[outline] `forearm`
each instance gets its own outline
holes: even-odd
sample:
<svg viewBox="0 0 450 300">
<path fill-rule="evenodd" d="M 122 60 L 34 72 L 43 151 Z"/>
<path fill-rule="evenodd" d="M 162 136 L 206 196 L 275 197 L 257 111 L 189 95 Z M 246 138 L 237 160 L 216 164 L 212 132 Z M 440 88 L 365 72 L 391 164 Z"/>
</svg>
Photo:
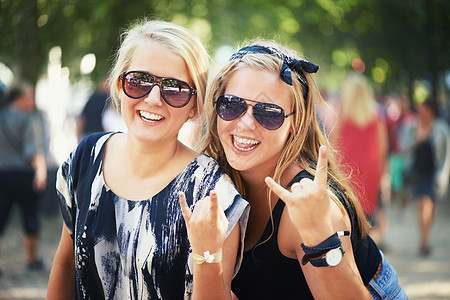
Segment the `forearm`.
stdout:
<svg viewBox="0 0 450 300">
<path fill-rule="evenodd" d="M 306 279 L 311 291 L 316 299 L 371 299 L 370 293 L 364 285 L 355 262 L 350 237 L 344 234 L 337 237 L 340 242 L 331 236 L 340 231 L 350 231 L 351 225 L 348 215 L 343 215 L 339 207 L 334 201 L 330 200 L 330 218 L 318 219 L 317 224 L 313 224 L 301 233 L 302 241 L 306 246 L 312 247 L 316 247 L 326 240 L 328 241 L 328 246 L 336 245 L 336 247 L 340 244 L 345 252 L 340 262 L 335 266 L 322 267 L 314 266 L 309 262 L 302 267 Z M 297 246 L 297 258 L 300 263 L 305 252 Z M 311 239 L 315 234 L 315 240 Z"/>
<path fill-rule="evenodd" d="M 33 157 L 32 162 L 32 166 L 35 172 L 34 181 L 34 186 L 37 191 L 41 191 L 45 188 L 46 184 L 47 176 L 47 166 L 45 161 L 45 157 L 41 154 L 37 154 Z"/>
<path fill-rule="evenodd" d="M 34 169 L 36 173 L 45 173 L 47 172 L 47 168 L 44 155 L 43 155 L 39 153 L 33 157 L 32 162 L 33 169 Z"/>
<path fill-rule="evenodd" d="M 231 291 L 229 287 L 225 282 L 223 274 L 222 262 L 219 263 L 211 263 L 213 264 L 204 263 L 200 265 L 196 264 L 194 267 L 194 280 L 193 295 L 192 299 L 196 300 L 203 299 L 227 299 L 227 300 L 231 299 Z"/>
<path fill-rule="evenodd" d="M 74 299 L 74 268 L 66 264 L 61 264 L 57 262 L 55 257 L 55 261 L 50 274 L 48 287 L 46 300 L 59 299 Z"/>
<path fill-rule="evenodd" d="M 75 281 L 75 263 L 72 240 L 68 231 L 64 224 L 60 242 L 53 263 L 50 275 L 46 299 L 50 300 L 65 299 L 74 299 L 74 293 L 75 289 L 74 285 Z"/>
<path fill-rule="evenodd" d="M 236 225 L 224 243 L 222 251 L 222 260 L 217 263 L 210 263 L 194 264 L 194 295 L 193 299 L 232 299 L 231 288 L 231 281 L 233 276 L 236 259 L 239 247 L 240 231 L 239 225 Z"/>
<path fill-rule="evenodd" d="M 368 290 L 364 285 L 358 271 L 354 269 L 347 259 L 344 259 L 338 266 L 332 267 L 315 267 L 310 265 L 304 268 L 305 276 L 314 298 L 319 299 L 372 299 L 372 298 Z"/>
</svg>

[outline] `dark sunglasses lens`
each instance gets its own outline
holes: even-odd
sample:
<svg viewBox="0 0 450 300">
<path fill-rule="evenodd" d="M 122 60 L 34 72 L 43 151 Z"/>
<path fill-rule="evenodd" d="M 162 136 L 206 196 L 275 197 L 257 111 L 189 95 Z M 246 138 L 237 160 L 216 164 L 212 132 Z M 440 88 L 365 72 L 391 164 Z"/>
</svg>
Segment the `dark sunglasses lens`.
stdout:
<svg viewBox="0 0 450 300">
<path fill-rule="evenodd" d="M 162 94 L 166 102 L 170 105 L 174 107 L 182 107 L 186 105 L 189 101 L 191 97 L 191 89 L 187 83 L 179 80 L 173 79 L 164 79 L 162 82 Z"/>
<path fill-rule="evenodd" d="M 123 87 L 124 91 L 129 97 L 137 99 L 142 97 L 149 92 L 153 86 L 155 79 L 152 75 L 144 73 L 138 72 L 132 72 L 127 74 L 123 80 Z"/>
<path fill-rule="evenodd" d="M 279 106 L 274 104 L 268 103 L 257 103 L 253 108 L 253 114 L 258 123 L 265 128 L 269 130 L 275 130 L 282 126 L 284 119 L 284 110 Z"/>
<path fill-rule="evenodd" d="M 233 120 L 237 118 L 246 110 L 247 106 L 244 100 L 235 96 L 221 95 L 217 101 L 216 106 L 216 111 L 219 116 L 225 121 L 229 121 Z"/>
</svg>

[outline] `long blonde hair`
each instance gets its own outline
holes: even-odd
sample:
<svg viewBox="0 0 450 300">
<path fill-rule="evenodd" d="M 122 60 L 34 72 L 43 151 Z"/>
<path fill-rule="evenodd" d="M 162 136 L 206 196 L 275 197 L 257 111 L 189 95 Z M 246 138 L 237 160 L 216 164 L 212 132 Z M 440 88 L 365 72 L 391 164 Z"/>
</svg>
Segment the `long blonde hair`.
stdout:
<svg viewBox="0 0 450 300">
<path fill-rule="evenodd" d="M 340 109 L 341 121 L 350 120 L 359 127 L 362 128 L 368 125 L 377 116 L 377 106 L 373 90 L 366 78 L 363 75 L 355 73 L 350 73 L 344 81 L 341 93 L 341 107 Z"/>
<path fill-rule="evenodd" d="M 209 62 L 210 58 L 200 40 L 184 27 L 169 22 L 158 20 L 151 20 L 141 19 L 128 30 L 123 33 L 121 37 L 122 41 L 116 55 L 114 64 L 109 74 L 110 94 L 112 106 L 118 111 L 120 111 L 120 101 L 119 99 L 120 91 L 117 84 L 119 77 L 129 66 L 135 49 L 144 42 L 149 40 L 157 42 L 166 47 L 172 52 L 181 56 L 185 61 L 191 78 L 197 91 L 196 96 L 196 116 L 200 115 L 203 110 L 203 100 L 205 95 Z"/>
<path fill-rule="evenodd" d="M 328 150 L 329 177 L 337 183 L 356 211 L 361 236 L 366 235 L 370 227 L 365 218 L 360 205 L 354 194 L 337 167 L 333 152 L 327 139 L 322 132 L 316 116 L 316 105 L 323 100 L 311 74 L 304 72 L 309 90 L 306 101 L 303 96 L 301 83 L 296 76 L 292 76 L 291 99 L 294 112 L 291 131 L 279 158 L 272 178 L 277 182 L 281 183 L 281 177 L 291 164 L 296 164 L 310 173 L 315 175 L 315 165 L 318 159 L 319 147 L 327 144 Z M 276 56 L 258 53 L 249 53 L 238 59 L 232 60 L 225 65 L 212 80 L 208 87 L 205 102 L 205 133 L 201 141 L 199 150 L 216 159 L 227 174 L 231 176 L 240 193 L 245 197 L 245 188 L 238 171 L 234 170 L 227 161 L 223 147 L 218 137 L 217 124 L 217 115 L 213 102 L 224 92 L 228 82 L 233 74 L 238 70 L 245 67 L 280 72 L 283 63 L 282 59 Z M 291 57 L 301 59 L 296 52 L 273 42 L 261 40 L 256 40 L 245 44 L 268 46 L 276 49 Z M 336 195 L 334 190 L 331 194 L 333 200 L 343 209 L 342 205 Z"/>
</svg>

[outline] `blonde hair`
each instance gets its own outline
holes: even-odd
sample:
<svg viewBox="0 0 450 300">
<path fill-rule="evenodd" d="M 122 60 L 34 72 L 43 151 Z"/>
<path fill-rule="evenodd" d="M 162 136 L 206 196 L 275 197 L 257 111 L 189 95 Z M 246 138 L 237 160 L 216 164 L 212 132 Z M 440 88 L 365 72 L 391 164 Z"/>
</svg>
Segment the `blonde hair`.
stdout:
<svg viewBox="0 0 450 300">
<path fill-rule="evenodd" d="M 144 19 L 139 21 L 128 30 L 124 32 L 121 36 L 122 41 L 120 47 L 117 51 L 114 64 L 109 74 L 109 80 L 111 103 L 113 108 L 120 112 L 120 91 L 117 84 L 119 77 L 130 66 L 134 51 L 140 44 L 149 40 L 157 42 L 166 47 L 174 53 L 181 56 L 186 63 L 190 77 L 191 77 L 197 92 L 195 97 L 196 101 L 196 114 L 194 118 L 201 114 L 203 110 L 203 101 L 205 94 L 207 79 L 207 73 L 210 59 L 201 41 L 185 28 L 176 24 L 159 20 L 149 20 Z"/>
<path fill-rule="evenodd" d="M 350 187 L 344 180 L 337 166 L 332 149 L 327 139 L 320 129 L 320 125 L 316 117 L 316 104 L 323 101 L 318 88 L 310 73 L 303 72 L 309 87 L 309 92 L 305 101 L 300 82 L 296 76 L 292 76 L 291 96 L 292 106 L 294 112 L 291 131 L 279 158 L 272 178 L 279 183 L 283 174 L 292 163 L 297 164 L 310 173 L 315 174 L 314 166 L 318 159 L 319 147 L 327 144 L 328 150 L 329 178 L 333 179 L 341 188 L 343 192 L 350 202 L 351 206 L 355 207 L 361 236 L 366 235 L 370 227 L 365 218 L 360 205 Z M 199 150 L 204 152 L 217 160 L 226 173 L 231 176 L 241 194 L 245 197 L 245 188 L 239 173 L 228 164 L 223 147 L 219 139 L 217 129 L 217 115 L 213 102 L 224 92 L 228 82 L 233 74 L 239 69 L 247 67 L 264 70 L 280 72 L 283 61 L 278 56 L 258 53 L 249 53 L 227 63 L 212 80 L 208 87 L 205 102 L 205 114 L 206 118 L 205 133 L 201 141 Z M 253 40 L 245 45 L 255 45 L 268 46 L 279 50 L 291 57 L 301 59 L 299 55 L 294 51 L 272 42 L 261 40 Z M 343 209 L 335 191 L 329 195 Z"/>
<path fill-rule="evenodd" d="M 340 121 L 349 120 L 361 128 L 366 126 L 377 116 L 377 106 L 373 90 L 366 78 L 362 74 L 352 73 L 344 81 L 341 93 L 341 104 L 340 113 L 343 120 Z"/>
</svg>

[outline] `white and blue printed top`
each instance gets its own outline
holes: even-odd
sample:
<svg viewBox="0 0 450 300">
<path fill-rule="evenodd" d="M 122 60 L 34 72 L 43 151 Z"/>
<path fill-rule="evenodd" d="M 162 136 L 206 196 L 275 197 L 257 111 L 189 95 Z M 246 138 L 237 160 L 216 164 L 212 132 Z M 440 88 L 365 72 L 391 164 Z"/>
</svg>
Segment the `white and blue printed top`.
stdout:
<svg viewBox="0 0 450 300">
<path fill-rule="evenodd" d="M 236 273 L 241 261 L 243 240 L 249 213 L 249 205 L 238 193 L 229 177 L 225 175 L 214 160 L 205 155 L 198 156 L 160 192 L 149 199 L 138 201 L 121 198 L 112 192 L 104 182 L 103 171 L 103 160 L 106 143 L 113 133 L 96 133 L 85 138 L 59 168 L 56 183 L 59 196 L 63 219 L 74 241 L 75 269 L 75 299 L 190 299 L 193 287 L 193 268 L 190 245 L 179 202 L 179 192 L 184 191 L 189 206 L 193 206 L 199 200 L 207 196 L 212 189 L 216 191 L 221 205 L 229 222 L 227 236 L 238 222 L 241 234 L 241 243 L 236 264 Z"/>
</svg>

